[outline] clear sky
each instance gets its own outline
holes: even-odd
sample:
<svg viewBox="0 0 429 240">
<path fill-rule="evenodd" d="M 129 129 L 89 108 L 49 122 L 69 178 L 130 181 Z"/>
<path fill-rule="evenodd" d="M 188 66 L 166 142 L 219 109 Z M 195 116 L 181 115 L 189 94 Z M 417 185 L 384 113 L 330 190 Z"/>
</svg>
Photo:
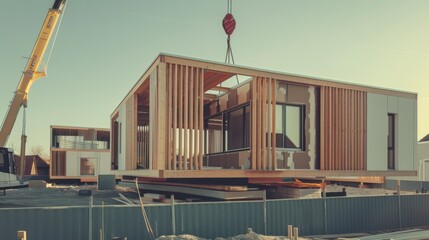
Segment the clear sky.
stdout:
<svg viewBox="0 0 429 240">
<path fill-rule="evenodd" d="M 226 37 L 221 24 L 227 8 L 227 0 L 158 0 L 154 1 L 132 0 L 69 0 L 49 65 L 48 77 L 38 80 L 30 90 L 27 114 L 28 153 L 35 146 L 42 146 L 46 155 L 49 151 L 50 125 L 97 127 L 108 128 L 110 116 L 112 112 L 159 53 L 163 52 L 216 61 L 224 61 L 226 49 Z M 299 0 L 233 0 L 233 13 L 237 21 L 237 27 L 232 37 L 232 46 L 236 63 L 240 65 L 395 89 L 418 92 L 418 138 L 422 137 L 429 132 L 429 110 L 429 0 L 395 0 L 327 0 L 321 1 Z M 0 118 L 4 116 L 26 63 L 26 59 L 30 54 L 43 21 L 54 0 L 0 0 Z M 19 115 L 7 145 L 19 150 L 22 119 Z"/>
</svg>

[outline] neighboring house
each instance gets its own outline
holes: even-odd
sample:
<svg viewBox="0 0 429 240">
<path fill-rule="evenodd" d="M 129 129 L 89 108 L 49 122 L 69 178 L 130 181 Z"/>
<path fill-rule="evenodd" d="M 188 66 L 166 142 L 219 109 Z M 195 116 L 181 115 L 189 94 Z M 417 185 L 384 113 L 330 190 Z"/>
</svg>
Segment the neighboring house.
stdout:
<svg viewBox="0 0 429 240">
<path fill-rule="evenodd" d="M 428 134 L 419 141 L 418 146 L 417 156 L 418 163 L 415 164 L 419 167 L 415 169 L 417 169 L 419 173 L 418 175 L 419 179 L 417 180 L 422 180 L 428 182 L 429 182 L 429 134 Z"/>
<path fill-rule="evenodd" d="M 78 179 L 83 182 L 88 181 L 96 181 L 97 174 L 106 174 L 110 173 L 111 164 L 110 153 L 110 133 L 108 129 L 76 127 L 60 126 L 51 126 L 51 164 L 50 179 Z"/>
<path fill-rule="evenodd" d="M 25 176 L 44 176 L 48 177 L 49 175 L 49 171 L 50 167 L 48 162 L 39 156 L 37 155 L 26 155 L 25 158 Z M 16 155 L 14 155 L 14 160 L 16 172 L 19 173 L 20 171 L 20 156 Z"/>
<path fill-rule="evenodd" d="M 415 161 L 417 122 L 417 94 L 413 93 L 314 78 L 169 55 L 160 54 L 111 115 L 112 153 L 113 174 L 155 178 L 272 178 L 295 177 L 365 176 L 415 176 Z"/>
</svg>

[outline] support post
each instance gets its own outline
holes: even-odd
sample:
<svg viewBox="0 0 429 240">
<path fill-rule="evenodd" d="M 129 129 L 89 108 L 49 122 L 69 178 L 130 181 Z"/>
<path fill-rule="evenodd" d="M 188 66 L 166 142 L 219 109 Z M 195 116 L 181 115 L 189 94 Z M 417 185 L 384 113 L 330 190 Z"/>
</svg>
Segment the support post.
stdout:
<svg viewBox="0 0 429 240">
<path fill-rule="evenodd" d="M 93 204 L 93 196 L 92 194 L 89 198 L 90 202 L 89 203 L 89 207 L 88 224 L 88 240 L 92 240 L 92 214 L 93 208 L 92 210 Z"/>
<path fill-rule="evenodd" d="M 400 187 L 401 189 L 400 184 L 400 180 L 397 180 L 397 187 L 398 203 L 398 220 L 399 228 L 402 228 L 402 224 L 401 217 L 402 219 L 401 208 L 401 200 Z"/>
<path fill-rule="evenodd" d="M 293 230 L 294 234 L 293 232 L 293 238 L 294 240 L 298 240 L 299 236 L 298 235 L 298 228 L 296 227 L 295 226 Z"/>
<path fill-rule="evenodd" d="M 288 230 L 287 235 L 288 233 L 288 239 L 292 239 L 293 226 L 292 225 L 288 225 Z"/>
<path fill-rule="evenodd" d="M 17 239 L 20 240 L 27 240 L 26 233 L 27 232 L 23 230 L 19 230 L 18 232 L 17 230 Z"/>
<path fill-rule="evenodd" d="M 266 194 L 266 190 L 264 190 L 263 195 L 263 204 L 264 212 L 263 210 L 264 218 L 264 234 L 267 235 L 267 207 Z"/>
<path fill-rule="evenodd" d="M 175 213 L 175 200 L 174 195 L 171 195 L 171 206 L 172 222 L 172 234 L 175 235 L 176 235 L 176 230 Z"/>
</svg>

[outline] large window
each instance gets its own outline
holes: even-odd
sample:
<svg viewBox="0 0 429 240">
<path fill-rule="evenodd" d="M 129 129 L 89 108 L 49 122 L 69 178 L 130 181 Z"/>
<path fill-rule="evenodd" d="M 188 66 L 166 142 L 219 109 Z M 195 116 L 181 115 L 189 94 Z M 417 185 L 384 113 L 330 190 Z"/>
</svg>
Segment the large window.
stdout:
<svg viewBox="0 0 429 240">
<path fill-rule="evenodd" d="M 250 123 L 250 106 L 246 106 L 226 113 L 225 112 L 224 117 L 225 151 L 228 151 L 241 149 L 248 148 L 250 144 L 249 145 Z"/>
<path fill-rule="evenodd" d="M 227 111 L 220 115 L 214 116 L 205 120 L 205 133 L 206 153 L 209 154 L 245 149 L 249 148 L 250 144 L 250 109 L 249 104 L 235 109 L 231 111 Z"/>
<path fill-rule="evenodd" d="M 304 141 L 304 111 L 305 107 L 302 105 L 298 105 L 276 104 L 276 147 L 281 148 L 304 150 Z"/>
</svg>

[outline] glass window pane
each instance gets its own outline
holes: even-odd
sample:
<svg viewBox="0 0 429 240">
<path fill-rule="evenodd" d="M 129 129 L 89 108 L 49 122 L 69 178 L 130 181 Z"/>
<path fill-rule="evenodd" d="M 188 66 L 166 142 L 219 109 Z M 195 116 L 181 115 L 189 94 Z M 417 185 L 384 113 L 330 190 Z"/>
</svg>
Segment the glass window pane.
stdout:
<svg viewBox="0 0 429 240">
<path fill-rule="evenodd" d="M 244 121 L 243 111 L 242 107 L 239 109 L 225 114 L 225 137 L 227 141 L 225 146 L 227 151 L 230 150 L 240 149 L 243 148 L 244 144 L 243 140 L 244 130 L 243 119 Z"/>
<path fill-rule="evenodd" d="M 286 149 L 287 148 L 301 148 L 301 107 L 297 106 L 291 106 L 287 105 L 286 107 L 286 111 L 285 115 L 286 119 L 286 129 L 285 127 L 286 133 L 285 140 L 284 140 Z"/>
<path fill-rule="evenodd" d="M 250 108 L 251 107 L 247 106 L 245 108 L 245 114 L 244 125 L 245 123 L 244 132 L 244 143 L 243 147 L 246 148 L 250 147 Z"/>
</svg>

